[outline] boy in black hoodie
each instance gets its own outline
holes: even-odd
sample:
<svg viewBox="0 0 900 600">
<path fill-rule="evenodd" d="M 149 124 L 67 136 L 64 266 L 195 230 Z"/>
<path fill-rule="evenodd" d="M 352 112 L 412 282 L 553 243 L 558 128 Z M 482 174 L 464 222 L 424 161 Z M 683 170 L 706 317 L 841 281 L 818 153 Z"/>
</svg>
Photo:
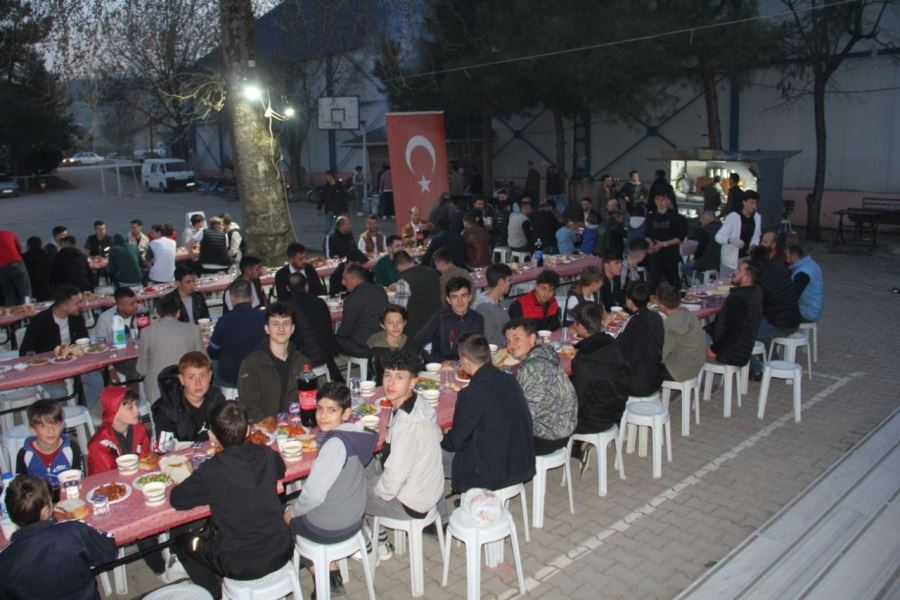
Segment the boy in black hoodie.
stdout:
<svg viewBox="0 0 900 600">
<path fill-rule="evenodd" d="M 221 577 L 243 580 L 258 579 L 284 566 L 292 558 L 293 542 L 291 532 L 282 515 L 283 508 L 276 489 L 277 482 L 285 476 L 285 466 L 281 456 L 268 447 L 246 442 L 249 424 L 245 411 L 237 403 L 226 403 L 215 408 L 211 416 L 211 429 L 224 451 L 204 463 L 187 479 L 171 491 L 170 502 L 176 510 L 189 510 L 198 506 L 210 505 L 212 520 L 203 532 L 183 535 L 176 540 L 176 553 L 193 582 L 207 589 L 214 598 L 221 598 Z"/>
</svg>

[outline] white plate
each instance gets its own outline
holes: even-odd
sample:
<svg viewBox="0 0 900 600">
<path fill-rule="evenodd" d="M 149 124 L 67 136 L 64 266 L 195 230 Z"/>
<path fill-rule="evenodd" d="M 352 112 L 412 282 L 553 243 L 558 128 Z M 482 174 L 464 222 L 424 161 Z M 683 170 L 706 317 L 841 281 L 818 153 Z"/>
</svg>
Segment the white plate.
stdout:
<svg viewBox="0 0 900 600">
<path fill-rule="evenodd" d="M 88 491 L 86 498 L 90 502 L 90 498 L 94 496 L 98 489 L 103 485 L 107 485 L 110 483 L 114 483 L 125 487 L 125 493 L 116 500 L 109 500 L 109 504 L 115 504 L 123 501 L 130 497 L 132 493 L 132 486 L 128 484 L 123 482 L 116 481 L 114 482 L 108 482 L 99 486 L 95 487 Z"/>
<path fill-rule="evenodd" d="M 376 415 L 367 415 L 359 418 L 359 423 L 365 427 L 372 429 L 376 429 L 379 427 L 380 421 L 379 417 Z"/>
<path fill-rule="evenodd" d="M 50 363 L 57 364 L 66 364 L 74 361 L 77 358 L 73 357 L 61 358 L 56 357 L 49 360 Z"/>
<path fill-rule="evenodd" d="M 14 369 L 13 368 L 13 367 L 9 365 L 0 365 L 0 374 L 4 374 Z"/>
<path fill-rule="evenodd" d="M 361 417 L 367 415 L 365 414 L 378 415 L 381 411 L 382 407 L 380 405 L 380 398 L 379 401 L 374 403 L 368 403 L 363 405 L 370 405 L 375 407 L 375 413 L 363 413 L 357 410 L 362 405 L 352 408 L 353 412 Z"/>
<path fill-rule="evenodd" d="M 149 476 L 160 475 L 164 474 L 160 471 L 151 471 L 153 472 L 144 473 L 137 477 L 135 479 L 132 483 L 133 487 L 141 491 L 143 490 L 143 484 L 139 484 L 138 482 L 141 478 Z M 166 487 L 173 485 L 174 481 L 169 476 L 169 480 Z"/>
</svg>

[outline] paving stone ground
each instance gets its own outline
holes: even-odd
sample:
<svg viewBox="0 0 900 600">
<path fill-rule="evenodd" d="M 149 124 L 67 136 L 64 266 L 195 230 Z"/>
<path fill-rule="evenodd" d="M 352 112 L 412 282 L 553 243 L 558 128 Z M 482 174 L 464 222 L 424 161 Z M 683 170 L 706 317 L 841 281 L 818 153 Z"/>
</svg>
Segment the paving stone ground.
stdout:
<svg viewBox="0 0 900 600">
<path fill-rule="evenodd" d="M 735 407 L 731 418 L 723 419 L 721 390 L 701 406 L 701 424 L 691 426 L 691 438 L 680 437 L 680 403 L 673 403 L 673 462 L 664 464 L 661 479 L 651 479 L 651 459 L 625 455 L 626 480 L 620 480 L 611 469 L 607 497 L 596 495 L 596 467 L 574 481 L 575 515 L 568 512 L 565 488 L 558 487 L 558 470 L 549 476 L 544 529 L 531 531 L 531 541 L 525 545 L 518 501 L 510 505 L 519 531 L 528 596 L 547 598 L 672 598 L 797 495 L 900 404 L 896 383 L 900 313 L 900 296 L 889 291 L 900 284 L 900 260 L 884 252 L 871 256 L 828 254 L 822 245 L 808 248 L 824 268 L 827 289 L 825 314 L 819 325 L 819 357 L 812 381 L 804 377 L 802 423 L 794 423 L 791 414 L 791 388 L 779 382 L 772 383 L 765 420 L 756 419 L 758 383 L 752 382 L 742 408 Z M 71 205 L 49 196 L 40 200 L 5 200 L 4 219 L 23 237 L 81 217 L 79 240 L 89 232 L 88 215 L 72 213 Z M 120 231 L 131 217 L 148 211 L 145 221 L 176 220 L 168 214 L 201 205 L 211 214 L 226 208 L 226 201 L 216 198 L 191 198 L 185 195 L 155 195 L 117 204 L 109 221 L 121 221 Z M 437 540 L 425 538 L 425 598 L 434 599 L 466 597 L 465 549 L 454 546 L 448 588 L 440 588 L 441 566 Z M 408 557 L 397 556 L 377 567 L 375 586 L 379 599 L 409 598 Z M 482 569 L 481 596 L 505 598 L 516 596 L 515 579 L 508 563 L 493 569 Z M 128 565 L 129 597 L 137 597 L 160 585 L 142 562 Z M 307 245 L 318 246 L 310 208 L 292 206 L 296 223 L 301 223 Z M 349 598 L 366 597 L 359 564 L 351 563 L 351 579 L 346 586 Z M 54 205 L 53 224 L 36 205 L 40 202 Z M 306 595 L 312 590 L 312 580 L 305 572 L 300 581 Z M 881 247 L 899 241 L 884 235 Z M 115 201 L 90 199 L 91 206 Z M 106 215 L 101 206 L 90 212 Z"/>
</svg>

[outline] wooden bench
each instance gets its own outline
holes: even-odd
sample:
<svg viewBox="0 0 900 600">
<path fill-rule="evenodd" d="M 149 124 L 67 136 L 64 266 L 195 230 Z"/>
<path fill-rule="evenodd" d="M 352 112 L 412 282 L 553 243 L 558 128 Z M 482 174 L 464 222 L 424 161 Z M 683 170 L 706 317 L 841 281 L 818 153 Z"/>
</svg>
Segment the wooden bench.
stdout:
<svg viewBox="0 0 900 600">
<path fill-rule="evenodd" d="M 895 411 L 799 495 L 677 598 L 690 600 L 733 598 L 896 598 L 900 590 L 900 498 L 900 411 Z"/>
<path fill-rule="evenodd" d="M 879 225 L 900 225 L 900 199 L 869 197 L 863 197 L 862 206 L 845 208 L 833 212 L 840 217 L 838 226 L 837 243 L 845 244 L 843 232 L 845 215 L 853 224 L 853 239 L 861 241 L 867 233 L 871 233 L 871 246 L 876 246 L 876 238 Z"/>
</svg>

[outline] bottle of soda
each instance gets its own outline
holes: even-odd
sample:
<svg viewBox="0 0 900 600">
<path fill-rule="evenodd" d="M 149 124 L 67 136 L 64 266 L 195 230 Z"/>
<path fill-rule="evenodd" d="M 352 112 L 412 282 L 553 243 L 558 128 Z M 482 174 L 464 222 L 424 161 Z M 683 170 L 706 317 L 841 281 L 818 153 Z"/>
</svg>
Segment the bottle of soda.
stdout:
<svg viewBox="0 0 900 600">
<path fill-rule="evenodd" d="M 150 314 L 146 304 L 142 302 L 139 306 L 135 321 L 137 327 L 139 331 L 150 325 Z"/>
<path fill-rule="evenodd" d="M 310 367 L 307 363 L 297 380 L 298 399 L 300 406 L 300 412 L 301 422 L 304 427 L 309 428 L 316 426 L 316 409 L 317 379 Z"/>
<path fill-rule="evenodd" d="M 542 241 L 538 238 L 535 242 L 535 250 L 533 255 L 533 259 L 536 263 L 537 267 L 543 267 L 544 263 L 544 257 L 542 249 Z"/>
</svg>

